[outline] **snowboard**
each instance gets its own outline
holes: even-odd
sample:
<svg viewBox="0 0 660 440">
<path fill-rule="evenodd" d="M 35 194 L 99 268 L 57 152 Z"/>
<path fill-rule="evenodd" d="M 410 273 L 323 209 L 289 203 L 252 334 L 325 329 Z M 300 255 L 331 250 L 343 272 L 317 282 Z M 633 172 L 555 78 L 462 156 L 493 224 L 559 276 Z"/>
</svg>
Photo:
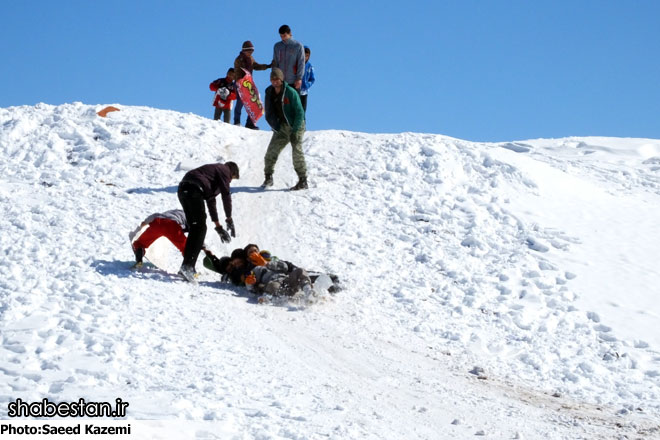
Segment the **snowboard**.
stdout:
<svg viewBox="0 0 660 440">
<path fill-rule="evenodd" d="M 254 82 L 251 73 L 244 69 L 246 75 L 237 82 L 237 91 L 242 102 L 248 114 L 254 123 L 256 124 L 258 120 L 264 113 L 263 105 L 257 88 Z"/>
</svg>

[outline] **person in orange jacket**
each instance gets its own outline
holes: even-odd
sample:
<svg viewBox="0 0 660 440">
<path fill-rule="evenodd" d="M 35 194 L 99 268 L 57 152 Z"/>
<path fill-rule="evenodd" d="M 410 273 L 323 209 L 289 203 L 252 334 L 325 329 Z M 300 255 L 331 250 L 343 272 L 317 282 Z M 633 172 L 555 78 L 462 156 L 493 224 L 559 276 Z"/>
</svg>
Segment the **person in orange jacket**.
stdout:
<svg viewBox="0 0 660 440">
<path fill-rule="evenodd" d="M 211 91 L 216 92 L 214 97 L 213 106 L 215 107 L 214 120 L 218 120 L 222 117 L 224 123 L 229 123 L 231 114 L 232 102 L 237 99 L 234 77 L 234 68 L 229 68 L 225 78 L 219 78 L 210 83 L 209 87 Z"/>
<path fill-rule="evenodd" d="M 310 292 L 310 287 L 314 286 L 318 278 L 326 275 L 330 280 L 331 284 L 326 287 L 329 293 L 335 293 L 343 288 L 337 276 L 333 274 L 324 274 L 314 271 L 308 271 L 298 267 L 290 262 L 278 259 L 265 250 L 260 250 L 257 244 L 249 244 L 244 248 L 237 248 L 228 256 L 217 258 L 210 250 L 205 249 L 206 256 L 204 260 L 204 266 L 211 270 L 222 274 L 222 281 L 229 281 L 236 286 L 245 286 L 250 292 L 259 296 L 265 294 L 272 296 L 291 296 L 302 290 L 309 296 Z"/>
</svg>

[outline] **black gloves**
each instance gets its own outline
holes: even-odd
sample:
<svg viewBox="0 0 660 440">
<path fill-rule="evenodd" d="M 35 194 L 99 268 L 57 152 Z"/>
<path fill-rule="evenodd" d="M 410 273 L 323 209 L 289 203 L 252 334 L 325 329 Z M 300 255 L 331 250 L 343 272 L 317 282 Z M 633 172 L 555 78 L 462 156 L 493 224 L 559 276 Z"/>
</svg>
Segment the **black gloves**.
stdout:
<svg viewBox="0 0 660 440">
<path fill-rule="evenodd" d="M 219 234 L 220 238 L 223 243 L 229 243 L 231 240 L 230 235 L 221 227 L 223 226 L 216 226 L 215 231 Z"/>
<path fill-rule="evenodd" d="M 231 235 L 220 225 L 216 226 L 215 229 L 223 243 L 228 243 L 231 241 L 231 237 L 235 237 L 236 236 L 234 224 L 232 218 L 226 218 L 227 229 L 230 231 Z"/>
<path fill-rule="evenodd" d="M 232 218 L 227 218 L 226 220 L 227 228 L 230 232 L 231 233 L 231 237 L 236 237 L 235 228 L 234 223 Z"/>
</svg>

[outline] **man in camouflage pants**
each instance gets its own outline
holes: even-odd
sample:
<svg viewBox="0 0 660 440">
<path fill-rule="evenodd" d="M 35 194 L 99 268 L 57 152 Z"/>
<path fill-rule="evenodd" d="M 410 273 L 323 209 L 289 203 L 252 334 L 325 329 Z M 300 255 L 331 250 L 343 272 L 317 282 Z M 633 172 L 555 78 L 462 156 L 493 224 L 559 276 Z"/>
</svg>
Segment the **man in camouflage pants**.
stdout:
<svg viewBox="0 0 660 440">
<path fill-rule="evenodd" d="M 265 178 L 262 188 L 273 186 L 273 171 L 279 155 L 290 141 L 292 147 L 292 156 L 294 169 L 299 179 L 297 184 L 291 190 L 308 189 L 306 164 L 302 147 L 302 142 L 305 129 L 305 114 L 297 91 L 284 82 L 284 76 L 280 68 L 273 68 L 270 75 L 271 85 L 266 89 L 265 106 L 265 112 L 266 120 L 274 131 L 264 158 L 265 166 L 264 170 Z"/>
</svg>

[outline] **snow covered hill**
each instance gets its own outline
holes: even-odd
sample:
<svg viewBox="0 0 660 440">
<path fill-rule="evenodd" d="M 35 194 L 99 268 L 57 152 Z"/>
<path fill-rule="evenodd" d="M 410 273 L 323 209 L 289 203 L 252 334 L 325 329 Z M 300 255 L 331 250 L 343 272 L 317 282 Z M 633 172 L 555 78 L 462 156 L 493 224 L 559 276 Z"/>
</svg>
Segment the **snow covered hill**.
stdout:
<svg viewBox="0 0 660 440">
<path fill-rule="evenodd" d="M 660 438 L 660 271 L 656 266 L 660 235 L 660 139 L 577 138 L 486 144 L 427 134 L 378 135 L 338 131 L 308 132 L 304 141 L 311 187 L 308 191 L 286 192 L 296 181 L 288 148 L 278 160 L 273 190 L 257 190 L 263 178 L 263 157 L 270 135 L 263 120 L 256 132 L 187 114 L 142 107 L 124 107 L 102 119 L 95 114 L 103 106 L 73 105 L 0 108 L 0 269 L 0 418 L 7 418 L 7 404 L 18 398 L 28 401 L 124 400 L 130 402 L 129 419 L 190 420 L 201 438 L 317 439 L 322 438 L 425 439 L 448 438 Z M 224 246 L 210 229 L 206 243 L 220 255 L 252 242 L 304 267 L 339 274 L 346 290 L 308 307 L 292 303 L 261 305 L 243 290 L 224 284 L 199 264 L 200 284 L 194 287 L 173 276 L 181 260 L 173 247 L 166 248 L 168 267 L 133 271 L 128 235 L 148 214 L 179 207 L 175 189 L 186 170 L 201 164 L 229 160 L 239 163 L 242 177 L 232 187 L 237 238 Z"/>
</svg>

